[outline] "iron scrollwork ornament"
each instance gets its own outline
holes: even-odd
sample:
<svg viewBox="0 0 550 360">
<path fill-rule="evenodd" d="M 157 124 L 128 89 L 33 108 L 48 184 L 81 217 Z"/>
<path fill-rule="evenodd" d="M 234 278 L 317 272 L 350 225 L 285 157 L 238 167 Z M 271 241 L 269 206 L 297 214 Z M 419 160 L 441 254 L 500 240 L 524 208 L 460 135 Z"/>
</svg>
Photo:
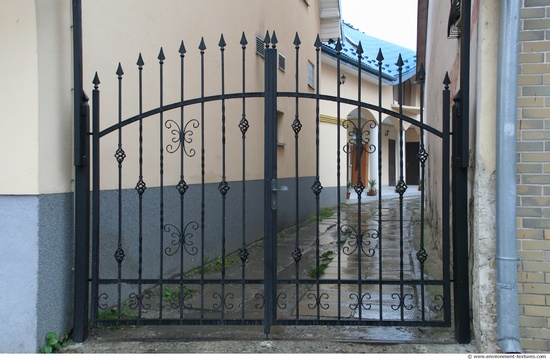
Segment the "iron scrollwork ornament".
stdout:
<svg viewBox="0 0 550 360">
<path fill-rule="evenodd" d="M 392 310 L 398 310 L 402 307 L 407 310 L 411 310 L 414 306 L 411 304 L 405 304 L 405 300 L 408 299 L 412 300 L 414 295 L 410 294 L 404 294 L 401 297 L 398 293 L 394 293 L 391 295 L 392 299 L 398 299 L 400 303 L 391 305 Z"/>
<path fill-rule="evenodd" d="M 343 151 L 348 154 L 357 151 L 358 146 L 361 152 L 366 152 L 370 154 L 374 153 L 376 151 L 376 147 L 373 143 L 372 145 L 369 137 L 371 133 L 370 129 L 374 129 L 377 125 L 374 120 L 368 120 L 362 123 L 360 129 L 356 123 L 350 120 L 344 120 L 342 123 L 342 127 L 347 130 L 349 129 L 348 134 L 350 138 L 348 143 L 344 146 Z"/>
<path fill-rule="evenodd" d="M 357 310 L 357 309 L 361 308 L 365 310 L 370 310 L 372 306 L 371 304 L 366 303 L 365 299 L 366 300 L 370 300 L 372 296 L 368 293 L 363 293 L 360 297 L 357 293 L 353 293 L 349 295 L 349 296 L 351 300 L 355 299 L 355 303 L 349 305 L 350 309 L 353 311 Z"/>
<path fill-rule="evenodd" d="M 139 293 L 141 294 L 131 293 L 129 296 L 129 305 L 128 305 L 130 309 L 134 310 L 139 306 L 143 309 L 148 311 L 151 307 L 151 305 L 147 303 L 144 303 L 143 299 L 150 299 L 151 297 L 151 293 L 149 292 Z"/>
<path fill-rule="evenodd" d="M 228 293 L 227 295 L 223 296 L 222 295 L 218 293 L 214 293 L 213 296 L 214 299 L 219 298 L 221 303 L 217 304 L 213 304 L 213 309 L 215 310 L 226 309 L 231 310 L 235 307 L 232 303 L 228 302 L 228 298 L 229 299 L 233 300 L 234 298 L 235 297 L 233 293 Z"/>
<path fill-rule="evenodd" d="M 358 234 L 357 230 L 353 226 L 347 225 L 343 225 L 340 229 L 341 233 L 346 234 L 349 240 L 346 245 L 342 247 L 342 252 L 348 256 L 352 254 L 360 247 L 363 254 L 369 257 L 375 256 L 375 252 L 374 248 L 368 248 L 371 244 L 371 239 L 376 240 L 379 236 L 379 232 L 375 229 L 367 229 L 360 234 Z"/>
<path fill-rule="evenodd" d="M 287 306 L 285 302 L 284 301 L 287 297 L 287 295 L 283 293 L 280 293 L 277 297 L 276 302 L 277 306 L 281 309 L 283 310 L 286 309 Z M 282 301 L 279 300 L 283 299 L 282 300 Z"/>
<path fill-rule="evenodd" d="M 164 231 L 171 234 L 170 235 L 173 239 L 170 246 L 166 247 L 165 252 L 166 255 L 171 256 L 177 253 L 182 246 L 185 251 L 190 255 L 196 255 L 198 252 L 198 248 L 194 246 L 192 241 L 189 240 L 193 238 L 193 234 L 188 230 L 189 227 L 194 231 L 198 230 L 199 224 L 195 221 L 190 221 L 184 228 L 182 233 L 175 225 L 169 224 L 164 225 Z M 172 252 L 171 246 L 176 246 L 176 247 Z"/>
<path fill-rule="evenodd" d="M 196 119 L 189 120 L 182 129 L 176 121 L 170 119 L 165 122 L 165 127 L 170 130 L 170 132 L 172 135 L 172 144 L 168 144 L 166 147 L 166 151 L 170 153 L 174 153 L 182 147 L 185 154 L 189 157 L 193 157 L 197 152 L 193 149 L 187 149 L 186 144 L 190 144 L 192 141 L 193 129 L 197 129 L 200 125 L 199 121 Z"/>
<path fill-rule="evenodd" d="M 108 307 L 107 303 L 105 303 L 101 304 L 100 301 L 102 300 L 106 300 L 108 299 L 108 295 L 105 293 L 100 294 L 97 301 L 97 305 L 100 310 L 106 310 Z"/>
<path fill-rule="evenodd" d="M 328 300 L 329 299 L 329 295 L 327 293 L 323 293 L 318 296 L 313 293 L 309 293 L 307 297 L 311 300 L 315 300 L 314 304 L 313 302 L 308 304 L 308 308 L 312 310 L 318 307 L 321 309 L 326 310 L 329 308 L 329 304 L 322 304 L 321 302 L 324 298 L 324 300 Z"/>
</svg>

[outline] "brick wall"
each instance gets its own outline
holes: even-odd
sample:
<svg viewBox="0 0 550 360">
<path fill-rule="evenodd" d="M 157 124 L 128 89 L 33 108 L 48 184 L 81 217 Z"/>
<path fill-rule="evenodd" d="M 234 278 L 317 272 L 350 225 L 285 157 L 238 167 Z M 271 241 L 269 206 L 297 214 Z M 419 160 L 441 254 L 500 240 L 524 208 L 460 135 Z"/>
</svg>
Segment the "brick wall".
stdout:
<svg viewBox="0 0 550 360">
<path fill-rule="evenodd" d="M 545 352 L 550 350 L 550 6 L 548 0 L 522 0 L 519 63 L 517 169 L 517 222 L 518 254 L 521 259 L 518 270 L 521 344 L 526 352 Z"/>
</svg>

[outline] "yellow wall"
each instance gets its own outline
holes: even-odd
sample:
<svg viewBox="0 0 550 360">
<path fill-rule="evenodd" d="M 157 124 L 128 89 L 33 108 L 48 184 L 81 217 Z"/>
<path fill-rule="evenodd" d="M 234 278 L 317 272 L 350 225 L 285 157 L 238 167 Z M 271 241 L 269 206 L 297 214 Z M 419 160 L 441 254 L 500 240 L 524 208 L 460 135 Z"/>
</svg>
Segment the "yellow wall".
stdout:
<svg viewBox="0 0 550 360">
<path fill-rule="evenodd" d="M 227 44 L 225 52 L 225 93 L 241 92 L 241 63 L 242 51 L 239 43 L 243 30 L 248 40 L 246 55 L 246 91 L 263 91 L 264 73 L 264 60 L 255 53 L 255 36 L 264 37 L 266 32 L 276 30 L 278 41 L 277 50 L 286 57 L 286 72 L 278 71 L 278 91 L 293 91 L 295 84 L 295 50 L 293 41 L 297 30 L 302 42 L 299 61 L 300 91 L 313 92 L 307 85 L 307 61 L 315 62 L 315 38 L 320 29 L 317 2 L 290 1 L 272 2 L 245 0 L 231 2 L 218 0 L 204 2 L 173 0 L 160 3 L 149 1 L 102 1 L 84 2 L 84 81 L 90 94 L 94 72 L 98 72 L 101 83 L 102 129 L 117 122 L 117 78 L 115 74 L 119 61 L 123 68 L 123 119 L 138 113 L 137 59 L 140 51 L 145 63 L 143 74 L 143 111 L 159 106 L 159 66 L 157 58 L 161 45 L 166 57 L 164 68 L 164 105 L 180 100 L 180 58 L 178 49 L 183 39 L 187 51 L 185 58 L 185 99 L 200 97 L 200 54 L 198 46 L 203 36 L 207 48 L 204 56 L 205 66 L 205 96 L 221 93 L 221 78 L 219 41 L 222 31 Z M 247 99 L 247 115 L 250 125 L 247 135 L 247 179 L 259 179 L 263 177 L 263 99 Z M 205 106 L 205 142 L 206 182 L 220 182 L 221 166 L 221 103 L 217 102 Z M 231 100 L 226 102 L 227 160 L 232 165 L 227 167 L 228 180 L 239 180 L 241 176 L 241 134 L 237 126 L 241 118 L 241 100 Z M 288 146 L 279 147 L 279 177 L 288 177 L 294 175 L 294 134 L 290 127 L 294 119 L 295 105 L 292 99 L 279 99 L 278 110 L 281 114 L 282 135 Z M 314 175 L 313 163 L 309 162 L 314 150 L 314 101 L 301 101 L 299 113 L 303 126 L 300 139 L 301 176 Z M 146 180 L 147 186 L 159 184 L 159 116 L 144 121 L 144 167 L 152 169 Z M 134 187 L 138 171 L 138 132 L 137 123 L 123 130 L 123 147 L 127 156 L 124 162 L 125 169 L 131 171 L 124 178 L 124 187 Z M 102 188 L 116 188 L 116 162 L 113 156 L 117 146 L 117 136 L 115 132 L 102 141 Z M 194 130 L 193 142 L 188 146 L 198 152 L 194 157 L 185 159 L 186 179 L 187 183 L 200 182 L 200 128 Z M 179 179 L 179 156 L 165 154 L 165 181 L 176 183 Z M 185 120 L 196 119 L 201 121 L 200 106 L 193 106 L 185 109 Z M 179 110 L 164 114 L 164 120 L 171 119 L 179 122 Z M 165 128 L 164 145 L 172 139 Z"/>
<path fill-rule="evenodd" d="M 39 188 L 38 181 L 38 80 L 37 31 L 35 2 L 31 0 L 7 0 L 2 3 L 2 9 L 0 13 L 0 37 L 0 67 L 2 71 L 2 85 L 0 89 L 0 126 L 2 130 L 0 134 L 0 163 L 3 169 L 0 184 L 0 194 L 36 194 Z"/>
</svg>

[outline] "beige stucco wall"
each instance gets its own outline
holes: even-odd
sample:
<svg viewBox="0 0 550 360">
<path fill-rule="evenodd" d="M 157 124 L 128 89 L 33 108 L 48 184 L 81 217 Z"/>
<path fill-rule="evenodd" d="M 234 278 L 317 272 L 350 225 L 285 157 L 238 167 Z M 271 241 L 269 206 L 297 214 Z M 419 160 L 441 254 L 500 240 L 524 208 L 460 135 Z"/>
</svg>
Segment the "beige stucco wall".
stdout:
<svg viewBox="0 0 550 360">
<path fill-rule="evenodd" d="M 495 253 L 495 138 L 496 114 L 494 110 L 496 105 L 496 66 L 498 39 L 498 24 L 499 2 L 495 0 L 472 2 L 471 40 L 470 115 L 470 147 L 469 194 L 463 194 L 469 198 L 470 251 L 472 326 L 473 337 L 482 352 L 493 352 L 497 350 L 496 333 L 496 294 L 495 290 L 496 278 L 494 257 Z M 427 44 L 427 74 L 426 99 L 440 99 L 430 103 L 426 101 L 427 122 L 441 129 L 441 85 L 445 71 L 449 71 L 451 96 L 455 96 L 460 84 L 460 67 L 459 40 L 447 39 L 446 32 L 447 21 L 438 21 L 434 19 L 448 19 L 449 4 L 441 2 L 430 2 L 429 12 Z M 440 221 L 440 204 L 430 191 L 433 187 L 439 193 L 441 185 L 432 179 L 427 187 L 429 196 L 428 208 L 435 220 Z M 430 163 L 441 163 L 441 153 L 428 149 Z M 429 143 L 432 148 L 435 144 Z"/>
<path fill-rule="evenodd" d="M 248 40 L 246 55 L 246 91 L 263 91 L 264 75 L 264 59 L 255 54 L 256 36 L 264 37 L 266 32 L 276 31 L 278 40 L 277 49 L 286 59 L 286 72 L 278 70 L 278 91 L 293 91 L 295 84 L 295 51 L 293 40 L 297 30 L 302 42 L 299 60 L 300 92 L 314 92 L 307 84 L 307 61 L 315 63 L 315 38 L 320 29 L 318 2 L 310 2 L 309 6 L 302 1 L 269 2 L 246 0 L 228 2 L 217 0 L 206 2 L 171 0 L 160 4 L 150 1 L 119 1 L 115 3 L 106 0 L 83 3 L 84 51 L 84 80 L 90 94 L 94 72 L 98 72 L 101 83 L 102 129 L 117 122 L 117 78 L 115 74 L 119 61 L 123 68 L 123 119 L 138 113 L 138 70 L 135 64 L 140 52 L 145 63 L 143 74 L 143 111 L 159 107 L 159 64 L 157 58 L 161 45 L 166 57 L 164 68 L 164 105 L 180 100 L 180 58 L 178 50 L 183 39 L 187 52 L 185 56 L 185 99 L 200 97 L 200 73 L 201 59 L 198 47 L 203 36 L 207 48 L 204 55 L 205 73 L 205 96 L 221 93 L 221 78 L 219 40 L 222 33 L 227 44 L 225 52 L 225 93 L 241 92 L 242 74 L 241 62 L 242 52 L 240 41 L 243 30 Z M 263 179 L 263 99 L 247 99 L 247 115 L 250 125 L 247 135 L 247 179 Z M 221 102 L 205 105 L 205 144 L 206 182 L 216 182 L 220 180 L 222 152 L 221 147 Z M 240 100 L 226 101 L 227 159 L 231 166 L 227 167 L 228 181 L 241 179 L 241 135 L 238 125 L 242 113 Z M 296 111 L 293 99 L 280 99 L 277 103 L 283 129 L 279 131 L 287 146 L 278 148 L 279 177 L 289 177 L 294 175 L 294 135 L 291 126 Z M 313 175 L 315 170 L 310 159 L 314 150 L 314 122 L 315 104 L 311 101 L 300 101 L 299 113 L 303 126 L 300 136 L 300 176 Z M 137 123 L 123 130 L 123 147 L 127 156 L 123 164 L 130 175 L 124 177 L 124 187 L 134 187 L 138 171 L 138 132 Z M 159 116 L 144 121 L 144 167 L 159 169 Z M 117 145 L 117 137 L 115 132 L 103 141 L 102 165 L 102 188 L 116 188 L 116 164 L 113 155 Z M 200 129 L 194 129 L 193 142 L 188 147 L 197 150 L 197 155 L 186 159 L 186 182 L 191 183 L 200 182 Z M 164 154 L 166 181 L 176 183 L 179 179 L 179 156 Z M 185 121 L 193 119 L 201 120 L 200 106 L 196 105 L 185 109 Z M 159 185 L 159 170 L 151 172 L 146 181 L 147 186 Z M 171 119 L 179 122 L 179 110 L 165 113 L 164 120 Z M 165 146 L 172 139 L 168 131 L 164 129 Z"/>
<path fill-rule="evenodd" d="M 0 194 L 36 194 L 38 190 L 38 78 L 37 31 L 35 2 L 31 0 L 8 0 L 3 2 L 0 16 L 0 51 L 3 55 L 0 59 L 0 67 L 3 71 L 2 80 L 3 84 L 0 88 L 0 109 L 2 109 L 0 117 L 0 163 L 4 169 L 0 185 Z"/>
<path fill-rule="evenodd" d="M 6 170 L 0 184 L 0 194 L 44 194 L 70 192 L 72 187 L 72 64 L 70 0 L 22 1 L 8 1 L 3 3 L 0 19 L 0 47 L 3 54 L 0 65 L 3 70 L 3 85 L 0 90 L 0 107 L 2 111 L 0 122 L 3 130 L 0 136 L 0 162 Z"/>
</svg>

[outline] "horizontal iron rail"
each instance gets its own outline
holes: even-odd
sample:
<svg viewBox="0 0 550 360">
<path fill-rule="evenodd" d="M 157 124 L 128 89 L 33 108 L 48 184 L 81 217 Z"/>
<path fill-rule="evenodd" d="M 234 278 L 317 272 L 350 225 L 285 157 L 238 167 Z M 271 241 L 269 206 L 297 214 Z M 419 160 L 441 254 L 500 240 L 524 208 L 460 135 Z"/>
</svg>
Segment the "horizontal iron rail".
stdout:
<svg viewBox="0 0 550 360">
<path fill-rule="evenodd" d="M 368 285 L 378 284 L 389 285 L 397 285 L 401 284 L 408 285 L 445 285 L 445 280 L 441 280 L 399 279 L 382 279 L 382 281 L 376 279 L 374 280 L 361 280 L 361 284 Z M 99 279 L 98 284 L 116 284 L 120 283 L 129 285 L 144 284 L 154 285 L 161 284 L 159 279 L 107 279 Z M 301 285 L 327 284 L 328 285 L 338 284 L 347 285 L 354 285 L 358 284 L 357 279 L 299 279 Z M 163 285 L 179 284 L 191 285 L 210 284 L 221 284 L 221 278 L 207 279 L 202 280 L 198 279 L 163 279 L 162 282 Z M 254 284 L 264 284 L 264 279 L 235 279 L 224 279 L 223 283 L 238 285 L 245 284 L 249 285 Z M 297 279 L 277 279 L 277 283 L 282 285 L 289 284 L 295 284 Z"/>
<path fill-rule="evenodd" d="M 126 119 L 103 130 L 99 134 L 100 138 L 110 133 L 142 119 L 145 119 L 163 112 L 181 108 L 187 106 L 198 104 L 231 99 L 255 98 L 264 98 L 264 92 L 253 92 L 241 93 L 234 93 L 201 97 L 196 98 L 165 105 L 142 113 Z M 427 131 L 441 138 L 443 137 L 443 132 L 407 116 L 391 110 L 368 103 L 359 102 L 355 99 L 344 98 L 328 95 L 297 92 L 277 92 L 277 97 L 283 97 L 313 99 L 317 99 L 325 101 L 335 102 L 357 106 L 386 114 L 409 123 Z"/>
<path fill-rule="evenodd" d="M 355 320 L 331 319 L 317 320 L 311 319 L 297 319 L 282 320 L 278 319 L 273 325 L 328 325 L 351 326 L 396 326 L 437 327 L 451 327 L 451 321 L 443 321 L 395 320 L 360 319 Z M 129 319 L 97 320 L 97 326 L 111 326 L 115 325 L 120 326 L 140 324 L 138 325 L 263 325 L 263 319 L 223 319 L 212 319 L 206 318 L 202 319 L 198 318 L 168 318 L 156 319 L 150 318 L 146 319 L 143 318 L 139 319 Z"/>
</svg>

